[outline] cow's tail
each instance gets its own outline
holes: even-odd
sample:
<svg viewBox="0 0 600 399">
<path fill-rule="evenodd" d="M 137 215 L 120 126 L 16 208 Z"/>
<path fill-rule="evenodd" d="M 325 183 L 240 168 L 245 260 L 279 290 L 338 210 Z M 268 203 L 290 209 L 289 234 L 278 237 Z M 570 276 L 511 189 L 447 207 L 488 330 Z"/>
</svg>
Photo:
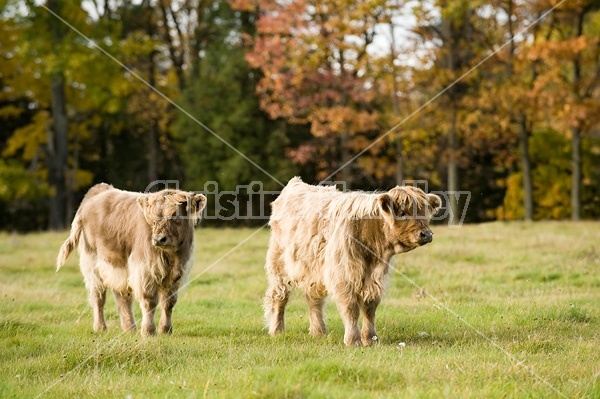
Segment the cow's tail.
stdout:
<svg viewBox="0 0 600 399">
<path fill-rule="evenodd" d="M 75 216 L 71 226 L 71 231 L 69 236 L 66 241 L 62 244 L 57 257 L 56 264 L 57 268 L 56 269 L 57 272 L 64 264 L 71 253 L 78 245 L 80 237 L 82 233 L 83 227 L 79 210 Z"/>
<path fill-rule="evenodd" d="M 81 205 L 76 213 L 72 223 L 70 235 L 61 247 L 56 261 L 57 271 L 62 267 L 71 253 L 78 245 L 83 229 L 81 214 L 81 210 L 84 203 L 91 198 L 105 191 L 113 189 L 113 186 L 105 183 L 99 183 L 89 189 L 82 201 Z"/>
</svg>

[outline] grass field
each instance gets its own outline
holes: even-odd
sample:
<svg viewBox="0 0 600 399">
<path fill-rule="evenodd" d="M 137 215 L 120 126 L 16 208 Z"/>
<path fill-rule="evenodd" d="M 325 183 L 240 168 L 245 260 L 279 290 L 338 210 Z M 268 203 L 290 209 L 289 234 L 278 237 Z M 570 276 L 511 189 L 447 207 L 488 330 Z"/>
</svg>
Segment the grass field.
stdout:
<svg viewBox="0 0 600 399">
<path fill-rule="evenodd" d="M 536 223 L 495 223 L 451 228 L 434 225 L 434 243 L 393 259 L 396 269 L 377 316 L 379 345 L 369 348 L 344 348 L 342 322 L 333 303 L 326 305 L 327 336 L 316 340 L 308 335 L 307 310 L 302 296 L 296 291 L 287 310 L 287 333 L 271 339 L 263 328 L 261 303 L 266 283 L 263 266 L 269 231 L 248 229 L 197 229 L 195 261 L 189 286 L 183 291 L 174 313 L 174 335 L 143 339 L 137 334 L 121 334 L 113 297 L 107 301 L 107 333 L 92 333 L 92 317 L 75 254 L 57 275 L 54 270 L 54 258 L 67 233 L 45 233 L 25 235 L 0 234 L 0 398 L 42 397 L 47 398 L 113 397 L 118 398 L 176 397 L 275 398 L 600 398 L 600 222 L 567 223 L 540 222 Z M 229 251 L 249 236 L 241 246 Z"/>
</svg>

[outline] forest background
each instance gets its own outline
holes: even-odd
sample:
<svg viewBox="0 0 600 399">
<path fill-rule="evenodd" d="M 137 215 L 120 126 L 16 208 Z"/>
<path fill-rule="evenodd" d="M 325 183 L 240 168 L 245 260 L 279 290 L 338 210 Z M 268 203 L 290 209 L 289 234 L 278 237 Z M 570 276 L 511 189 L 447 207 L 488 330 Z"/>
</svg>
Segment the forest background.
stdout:
<svg viewBox="0 0 600 399">
<path fill-rule="evenodd" d="M 276 191 L 295 174 L 314 184 L 323 179 L 344 181 L 352 189 L 386 189 L 408 180 L 427 180 L 429 190 L 471 193 L 464 221 L 477 222 L 501 219 L 593 219 L 600 215 L 600 3 L 592 0 L 401 1 L 381 0 L 231 0 L 63 0 L 0 0 L 0 230 L 24 231 L 66 228 L 87 188 L 101 180 L 127 190 L 144 190 L 152 180 L 177 180 L 183 190 L 204 191 L 206 182 L 215 182 L 219 190 L 235 191 L 237 187 L 260 181 L 264 190 Z M 243 217 L 230 224 L 265 223 Z M 250 194 L 238 191 L 236 201 L 247 201 Z"/>
</svg>

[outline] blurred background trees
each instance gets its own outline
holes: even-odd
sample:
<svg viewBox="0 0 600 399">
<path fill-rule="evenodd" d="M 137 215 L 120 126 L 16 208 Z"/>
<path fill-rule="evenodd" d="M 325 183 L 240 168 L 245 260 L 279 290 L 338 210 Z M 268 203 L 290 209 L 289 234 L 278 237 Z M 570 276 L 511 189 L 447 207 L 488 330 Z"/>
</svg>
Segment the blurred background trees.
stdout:
<svg viewBox="0 0 600 399">
<path fill-rule="evenodd" d="M 64 229 L 89 185 L 103 180 L 123 189 L 142 190 L 154 179 L 180 180 L 183 189 L 203 191 L 205 182 L 216 181 L 222 191 L 260 180 L 266 190 L 278 190 L 281 186 L 163 98 L 151 86 L 164 94 L 283 183 L 297 173 L 310 183 L 326 178 L 346 181 L 353 189 L 386 189 L 404 180 L 428 180 L 430 190 L 470 191 L 472 195 L 465 220 L 596 218 L 600 215 L 600 6 L 593 0 L 569 0 L 529 30 L 522 31 L 558 2 L 554 0 L 433 1 L 367 0 L 298 0 L 277 2 L 261 0 L 210 1 L 206 0 L 1 0 L 0 13 L 0 230 Z M 128 71 L 50 13 L 50 9 L 127 67 Z M 385 134 L 355 161 L 350 159 Z M 450 196 L 450 205 L 460 206 L 461 199 Z M 447 87 L 468 72 L 457 84 Z M 241 193 L 238 202 L 249 198 Z"/>
</svg>

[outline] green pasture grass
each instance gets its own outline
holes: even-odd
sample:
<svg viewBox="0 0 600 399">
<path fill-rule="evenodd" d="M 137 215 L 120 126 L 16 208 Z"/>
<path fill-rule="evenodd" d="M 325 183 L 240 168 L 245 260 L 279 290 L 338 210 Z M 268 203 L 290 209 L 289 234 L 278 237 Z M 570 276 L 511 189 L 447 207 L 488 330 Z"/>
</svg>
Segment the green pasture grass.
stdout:
<svg viewBox="0 0 600 399">
<path fill-rule="evenodd" d="M 263 268 L 269 229 L 197 229 L 195 263 L 188 286 L 182 292 L 173 317 L 174 335 L 143 338 L 138 334 L 121 333 L 113 297 L 108 298 L 106 309 L 108 332 L 92 333 L 92 318 L 75 253 L 57 274 L 53 262 L 66 233 L 0 234 L 0 398 L 169 398 L 600 398 L 600 222 L 499 223 L 454 227 L 434 226 L 434 243 L 394 258 L 395 269 L 377 316 L 379 343 L 371 348 L 348 348 L 343 345 L 343 325 L 333 302 L 326 305 L 327 337 L 309 337 L 306 305 L 299 291 L 294 294 L 288 307 L 286 333 L 273 338 L 264 331 L 261 303 L 266 284 Z"/>
</svg>

